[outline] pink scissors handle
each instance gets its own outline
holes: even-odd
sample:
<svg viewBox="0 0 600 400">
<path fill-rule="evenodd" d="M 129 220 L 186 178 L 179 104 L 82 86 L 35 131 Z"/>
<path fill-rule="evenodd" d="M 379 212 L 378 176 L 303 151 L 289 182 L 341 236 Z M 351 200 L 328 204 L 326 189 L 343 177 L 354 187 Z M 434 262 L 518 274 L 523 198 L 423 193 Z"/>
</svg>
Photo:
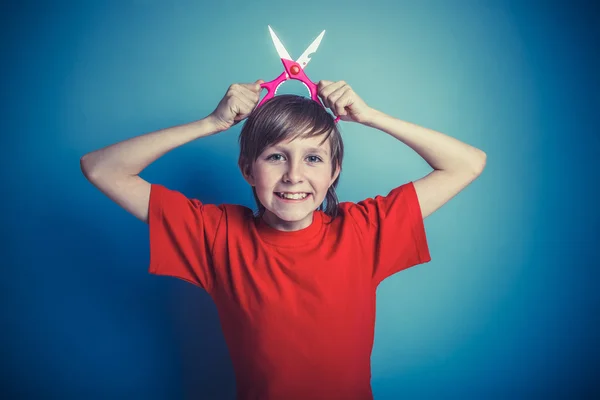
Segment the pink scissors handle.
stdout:
<svg viewBox="0 0 600 400">
<path fill-rule="evenodd" d="M 278 86 L 285 81 L 291 79 L 299 80 L 305 84 L 309 90 L 312 99 L 325 107 L 318 96 L 318 92 L 317 85 L 312 82 L 306 75 L 300 65 L 294 61 L 285 59 L 281 59 L 283 63 L 285 70 L 282 74 L 272 81 L 261 84 L 261 88 L 267 89 L 267 93 L 264 98 L 260 101 L 256 108 L 260 107 L 264 102 L 273 97 Z M 334 122 L 336 123 L 341 119 L 338 115 Z"/>
</svg>

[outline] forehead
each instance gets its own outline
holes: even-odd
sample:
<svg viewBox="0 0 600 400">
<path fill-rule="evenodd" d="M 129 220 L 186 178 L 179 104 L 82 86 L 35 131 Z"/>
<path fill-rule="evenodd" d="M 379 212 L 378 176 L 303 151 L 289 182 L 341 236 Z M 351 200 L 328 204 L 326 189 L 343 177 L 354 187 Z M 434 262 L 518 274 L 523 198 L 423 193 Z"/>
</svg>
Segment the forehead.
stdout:
<svg viewBox="0 0 600 400">
<path fill-rule="evenodd" d="M 323 153 L 327 155 L 330 153 L 330 140 L 323 141 L 327 135 L 320 135 L 318 136 L 303 138 L 298 138 L 291 140 L 285 140 L 267 147 L 267 150 L 277 149 L 281 151 L 294 152 L 316 152 Z"/>
</svg>

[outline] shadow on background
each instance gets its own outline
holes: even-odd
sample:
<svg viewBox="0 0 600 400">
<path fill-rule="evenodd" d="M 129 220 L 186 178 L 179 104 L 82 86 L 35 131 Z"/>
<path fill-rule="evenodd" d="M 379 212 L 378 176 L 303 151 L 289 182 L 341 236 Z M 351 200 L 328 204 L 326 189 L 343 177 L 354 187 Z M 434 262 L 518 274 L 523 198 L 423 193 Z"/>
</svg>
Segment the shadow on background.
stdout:
<svg viewBox="0 0 600 400">
<path fill-rule="evenodd" d="M 298 56 L 315 34 L 327 28 L 326 37 L 307 75 L 313 79 L 345 79 L 368 101 L 400 118 L 445 132 L 487 152 L 489 166 L 475 183 L 426 221 L 433 261 L 389 279 L 379 287 L 372 384 L 376 399 L 469 398 L 598 398 L 600 316 L 597 163 L 600 146 L 598 138 L 598 6 L 590 2 L 563 2 L 557 6 L 528 2 L 494 1 L 481 5 L 444 2 L 408 6 L 401 2 L 375 1 L 351 5 L 308 1 L 302 6 L 317 10 L 310 20 L 298 17 L 296 3 L 281 3 L 268 14 L 248 1 L 177 4 L 147 1 L 74 2 L 68 5 L 30 1 L 1 4 L 0 44 L 7 61 L 1 64 L 2 213 L 2 278 L 0 282 L 2 372 L 0 398 L 130 399 L 234 398 L 234 375 L 214 304 L 206 293 L 185 281 L 148 274 L 148 228 L 89 185 L 79 170 L 79 158 L 85 153 L 139 134 L 197 119 L 212 111 L 230 83 L 274 78 L 283 71 L 265 27 L 271 22 L 291 53 Z M 238 129 L 189 144 L 162 157 L 141 174 L 147 179 L 208 203 L 253 204 L 252 195 L 236 167 Z M 379 132 L 348 125 L 341 199 L 360 200 L 420 176 L 424 162 L 410 148 Z M 305 93 L 295 82 L 282 88 Z"/>
<path fill-rule="evenodd" d="M 30 218 L 21 222 L 20 229 L 28 232 L 28 243 L 13 238 L 16 245 L 9 254 L 10 274 L 18 272 L 4 289 L 6 318 L 11 321 L 10 328 L 4 331 L 4 342 L 13 344 L 3 348 L 3 363 L 12 367 L 2 376 L 1 391 L 6 398 L 115 398 L 125 395 L 148 399 L 161 398 L 226 399 L 235 397 L 235 378 L 215 306 L 210 296 L 199 287 L 175 278 L 148 274 L 149 248 L 148 226 L 128 214 L 89 183 L 78 170 L 79 156 L 67 149 L 54 154 L 59 159 L 53 168 L 72 182 L 70 198 L 61 190 L 48 191 L 44 197 L 36 196 L 21 200 L 22 210 L 27 210 Z M 202 161 L 187 169 L 186 181 L 177 181 L 185 175 L 166 173 L 169 177 L 148 179 L 205 201 L 218 201 L 227 187 L 227 180 L 210 174 L 212 164 L 222 162 L 217 154 L 204 154 Z M 18 223 L 20 211 L 8 216 L 9 222 Z M 185 156 L 186 152 L 176 152 L 164 158 Z"/>
</svg>

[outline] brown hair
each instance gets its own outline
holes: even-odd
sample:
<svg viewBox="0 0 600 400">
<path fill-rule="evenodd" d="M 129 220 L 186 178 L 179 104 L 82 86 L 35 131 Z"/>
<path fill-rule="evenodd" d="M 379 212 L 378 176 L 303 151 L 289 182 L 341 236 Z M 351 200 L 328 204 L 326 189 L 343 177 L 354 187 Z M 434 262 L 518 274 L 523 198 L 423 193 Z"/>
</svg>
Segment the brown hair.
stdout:
<svg viewBox="0 0 600 400">
<path fill-rule="evenodd" d="M 264 150 L 283 141 L 295 139 L 299 137 L 304 138 L 313 137 L 326 134 L 321 144 L 330 139 L 332 171 L 332 178 L 338 165 L 341 169 L 344 151 L 343 143 L 340 132 L 334 121 L 334 117 L 319 103 L 310 98 L 289 94 L 281 94 L 268 100 L 249 115 L 239 135 L 240 152 L 238 163 L 240 170 L 248 177 L 252 169 L 252 163 L 257 160 Z M 333 219 L 337 216 L 339 202 L 335 190 L 339 182 L 340 174 L 329 188 L 324 201 L 316 210 L 322 210 Z M 258 208 L 256 216 L 262 216 L 266 208 L 261 204 L 256 193 L 256 189 L 252 187 L 254 198 Z"/>
</svg>

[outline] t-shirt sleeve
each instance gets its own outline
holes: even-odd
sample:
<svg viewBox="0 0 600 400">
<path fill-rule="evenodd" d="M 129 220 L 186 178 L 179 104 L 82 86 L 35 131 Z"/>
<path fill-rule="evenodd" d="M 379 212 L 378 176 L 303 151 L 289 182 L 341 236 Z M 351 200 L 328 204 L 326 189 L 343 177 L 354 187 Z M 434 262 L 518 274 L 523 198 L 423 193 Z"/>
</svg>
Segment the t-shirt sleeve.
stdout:
<svg viewBox="0 0 600 400">
<path fill-rule="evenodd" d="M 217 230 L 222 219 L 223 211 L 221 207 L 210 204 L 202 204 L 199 200 L 189 199 L 180 192 L 168 189 L 162 185 L 152 184 L 149 203 L 149 217 L 150 259 L 149 274 L 172 276 L 194 284 L 210 292 L 214 284 L 215 274 L 212 253 Z"/>
<path fill-rule="evenodd" d="M 376 285 L 391 275 L 415 265 L 425 263 L 431 260 L 423 221 L 422 214 L 413 182 L 409 182 L 390 191 L 387 196 L 378 196 L 364 200 L 351 207 L 348 211 L 358 225 L 359 230 L 362 234 L 365 245 L 369 246 L 372 268 L 372 276 Z"/>
</svg>

